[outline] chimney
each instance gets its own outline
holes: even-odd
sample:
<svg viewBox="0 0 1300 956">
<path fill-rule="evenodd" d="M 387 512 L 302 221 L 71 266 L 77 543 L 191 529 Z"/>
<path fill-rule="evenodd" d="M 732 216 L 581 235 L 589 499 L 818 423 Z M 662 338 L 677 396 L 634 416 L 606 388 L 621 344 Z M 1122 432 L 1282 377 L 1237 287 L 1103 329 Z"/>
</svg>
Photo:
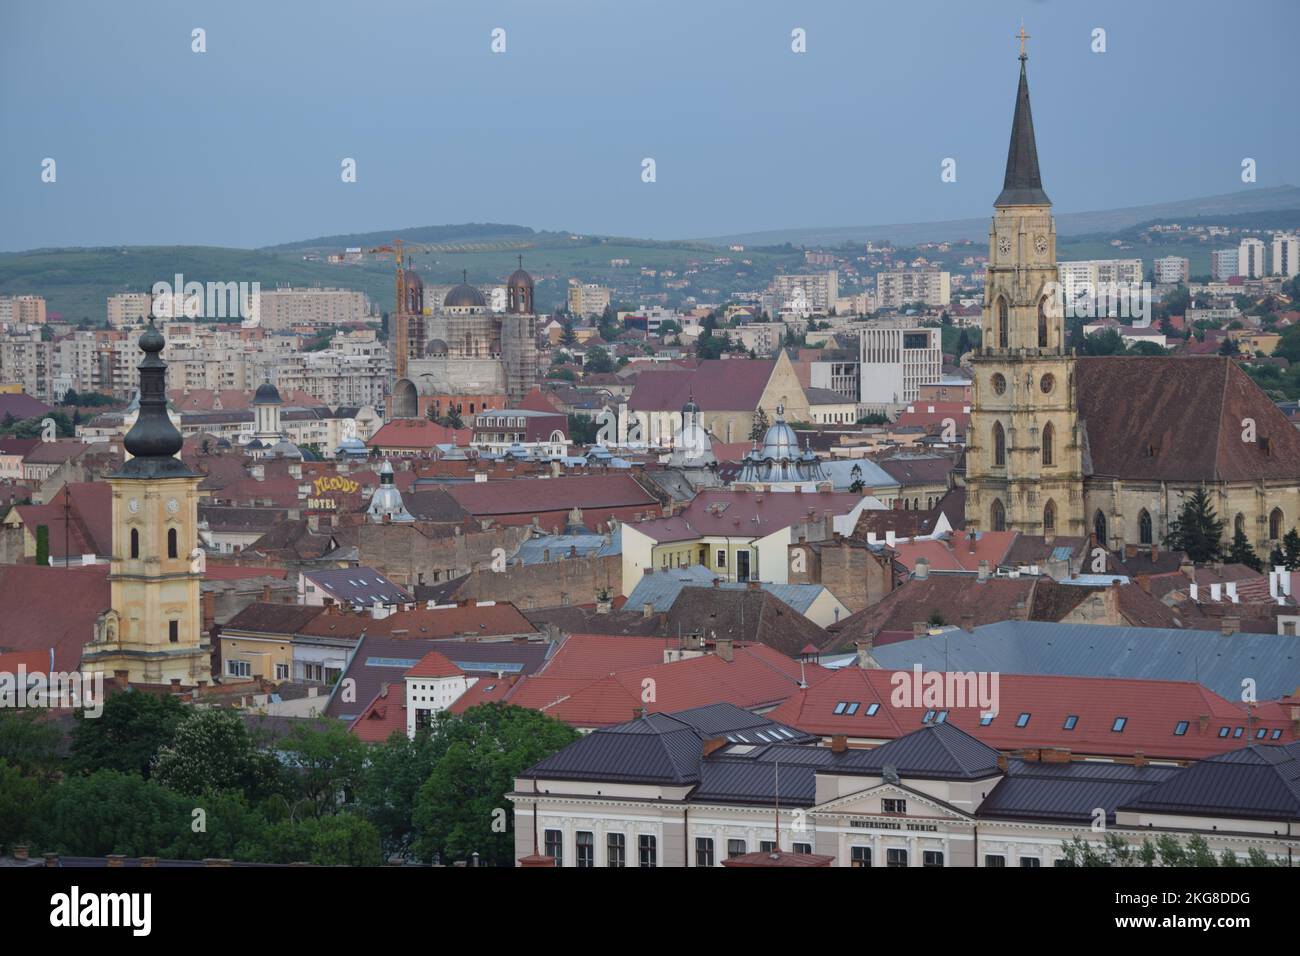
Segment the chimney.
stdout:
<svg viewBox="0 0 1300 956">
<path fill-rule="evenodd" d="M 989 563 L 987 559 L 981 559 L 978 564 L 977 579 L 980 583 L 986 581 L 989 577 Z"/>
<path fill-rule="evenodd" d="M 106 866 L 110 868 L 120 868 L 124 867 L 125 855 L 121 854 L 108 854 L 106 857 Z"/>
<path fill-rule="evenodd" d="M 917 621 L 912 624 L 913 637 L 918 637 L 925 636 L 928 631 L 928 623 L 921 621 Z"/>
<path fill-rule="evenodd" d="M 961 629 L 969 633 L 973 633 L 974 627 L 974 615 L 969 613 L 965 613 L 961 615 L 960 622 Z"/>
<path fill-rule="evenodd" d="M 1191 580 L 1195 581 L 1195 568 L 1193 563 L 1189 559 L 1184 559 L 1180 564 L 1180 571 Z"/>
<path fill-rule="evenodd" d="M 869 636 L 867 639 L 854 642 L 857 652 L 856 665 L 862 669 L 872 669 L 874 665 L 871 656 L 874 640 Z"/>
<path fill-rule="evenodd" d="M 46 868 L 54 868 L 59 866 L 59 854 L 51 852 L 43 853 Z"/>
<path fill-rule="evenodd" d="M 707 757 L 718 750 L 726 746 L 729 742 L 725 736 L 708 739 L 704 742 L 702 752 L 702 757 Z"/>
<path fill-rule="evenodd" d="M 969 554 L 973 554 L 976 552 L 977 540 L 976 536 L 974 532 L 967 532 L 968 552 Z"/>
<path fill-rule="evenodd" d="M 1150 556 L 1153 563 L 1156 561 L 1159 556 L 1159 545 L 1153 541 L 1150 547 Z"/>
<path fill-rule="evenodd" d="M 1134 756 L 1133 765 L 1135 767 L 1144 767 L 1149 763 L 1143 752 L 1135 752 Z"/>
<path fill-rule="evenodd" d="M 1230 636 L 1238 631 L 1240 627 L 1240 617 L 1236 615 L 1225 615 L 1221 620 L 1221 625 L 1220 629 L 1223 636 Z"/>
<path fill-rule="evenodd" d="M 1204 734 L 1208 727 L 1210 722 L 1210 718 L 1209 715 L 1200 715 L 1198 718 L 1198 734 Z"/>
<path fill-rule="evenodd" d="M 734 660 L 734 642 L 730 639 L 715 639 L 715 652 L 716 656 L 725 661 L 730 662 Z"/>
<path fill-rule="evenodd" d="M 761 582 L 755 579 L 749 579 L 746 583 L 747 590 L 756 591 L 761 589 Z"/>
<path fill-rule="evenodd" d="M 1287 597 L 1292 596 L 1292 589 L 1291 572 L 1284 567 L 1279 580 L 1281 584 L 1283 594 Z"/>
<path fill-rule="evenodd" d="M 720 587 L 721 579 L 717 577 L 714 577 L 711 582 L 713 589 L 719 589 Z"/>
<path fill-rule="evenodd" d="M 1268 575 L 1270 599 L 1275 600 L 1279 597 L 1280 583 L 1276 570 L 1270 570 Z"/>
<path fill-rule="evenodd" d="M 999 754 L 997 761 L 998 769 L 1004 773 L 1008 771 L 1008 760 L 1006 754 Z"/>
<path fill-rule="evenodd" d="M 1222 597 L 1222 585 L 1218 582 L 1213 582 L 1210 586 L 1211 601 L 1217 603 L 1221 601 Z"/>
<path fill-rule="evenodd" d="M 846 752 L 848 748 L 847 741 L 847 736 L 842 734 L 834 734 L 831 739 L 831 753 L 842 753 Z"/>
<path fill-rule="evenodd" d="M 215 622 L 215 591 L 201 591 L 202 627 L 204 631 L 209 631 Z"/>
<path fill-rule="evenodd" d="M 896 537 L 894 530 L 886 530 L 885 535 L 885 542 L 886 546 L 891 548 L 895 546 Z"/>
<path fill-rule="evenodd" d="M 596 604 L 596 610 L 598 614 L 609 614 L 612 609 L 612 602 L 608 595 L 599 595 Z"/>
<path fill-rule="evenodd" d="M 654 605 L 650 602 L 645 602 L 643 605 L 643 618 L 647 619 L 652 617 L 654 612 Z"/>
<path fill-rule="evenodd" d="M 1125 544 L 1125 559 L 1130 560 L 1136 557 L 1137 551 L 1136 545 L 1132 544 Z"/>
<path fill-rule="evenodd" d="M 270 583 L 266 584 L 263 584 L 262 588 L 261 599 L 262 603 L 271 603 L 272 589 Z"/>
<path fill-rule="evenodd" d="M 12 847 L 13 856 L 14 860 L 25 861 L 29 859 L 29 847 L 25 844 L 17 844 Z"/>
<path fill-rule="evenodd" d="M 918 558 L 915 564 L 913 573 L 915 578 L 919 580 L 924 580 L 928 579 L 929 569 L 929 563 L 927 559 L 923 558 Z"/>
</svg>

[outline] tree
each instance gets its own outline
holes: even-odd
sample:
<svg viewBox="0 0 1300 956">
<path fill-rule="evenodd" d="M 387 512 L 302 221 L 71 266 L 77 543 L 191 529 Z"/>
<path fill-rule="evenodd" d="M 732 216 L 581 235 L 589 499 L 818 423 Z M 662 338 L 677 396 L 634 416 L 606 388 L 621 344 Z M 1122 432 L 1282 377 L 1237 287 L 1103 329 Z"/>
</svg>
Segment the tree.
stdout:
<svg viewBox="0 0 1300 956">
<path fill-rule="evenodd" d="M 754 417 L 748 438 L 752 441 L 760 441 L 764 439 L 770 427 L 770 423 L 765 411 L 762 407 L 759 407 Z"/>
<path fill-rule="evenodd" d="M 560 341 L 562 345 L 571 348 L 578 344 L 578 340 L 574 328 L 573 323 L 571 319 L 566 319 L 563 325 L 563 330 Z"/>
<path fill-rule="evenodd" d="M 584 371 L 599 374 L 612 372 L 614 367 L 613 362 L 607 350 L 597 345 L 587 351 L 584 363 Z"/>
<path fill-rule="evenodd" d="M 1222 555 L 1222 540 L 1224 524 L 1216 515 L 1207 493 L 1202 489 L 1197 489 L 1192 495 L 1184 497 L 1178 517 L 1171 522 L 1166 541 L 1167 549 L 1185 551 L 1193 562 L 1202 563 L 1220 559 Z"/>
<path fill-rule="evenodd" d="M 278 742 L 277 747 L 288 770 L 285 776 L 288 789 L 318 817 L 334 812 L 353 800 L 361 784 L 367 746 L 340 722 L 336 721 L 319 728 L 296 726 L 286 738 Z"/>
<path fill-rule="evenodd" d="M 599 426 L 593 417 L 571 413 L 568 416 L 568 433 L 570 438 L 575 444 L 584 445 L 596 444 Z"/>
<path fill-rule="evenodd" d="M 40 815 L 36 842 L 44 849 L 68 855 L 103 856 L 111 853 L 173 857 L 178 855 L 177 842 L 191 832 L 195 800 L 145 780 L 137 775 L 108 770 L 100 770 L 88 776 L 70 776 L 52 790 Z"/>
<path fill-rule="evenodd" d="M 415 838 L 415 828 L 412 815 L 420 789 L 432 774 L 435 765 L 445 751 L 448 742 L 443 738 L 435 738 L 427 729 L 420 729 L 413 740 L 396 730 L 386 743 L 370 747 L 367 755 L 366 770 L 357 797 L 357 810 L 377 828 L 384 854 L 409 855 Z"/>
<path fill-rule="evenodd" d="M 1283 562 L 1289 571 L 1300 570 L 1300 535 L 1294 527 L 1283 536 L 1282 544 Z"/>
<path fill-rule="evenodd" d="M 153 759 L 159 750 L 174 739 L 176 730 L 189 712 L 178 698 L 137 692 L 113 694 L 104 701 L 102 714 L 90 720 L 80 711 L 76 712 L 71 738 L 69 770 L 80 774 L 109 769 L 149 777 Z"/>
<path fill-rule="evenodd" d="M 37 526 L 36 531 L 35 558 L 35 565 L 43 567 L 49 565 L 49 531 L 48 526 L 42 524 Z"/>
<path fill-rule="evenodd" d="M 533 710 L 497 703 L 476 706 L 459 715 L 437 714 L 431 732 L 434 737 L 447 739 L 447 747 L 418 793 L 412 817 L 416 832 L 415 851 L 422 860 L 438 855 L 445 860 L 466 859 L 476 851 L 486 865 L 511 865 L 514 855 L 513 813 L 504 795 L 513 789 L 515 776 L 579 738 L 577 732 L 564 723 Z"/>
<path fill-rule="evenodd" d="M 57 724 L 50 720 L 49 711 L 24 707 L 12 708 L 0 708 L 0 760 L 28 775 L 45 775 L 54 773 L 57 768 L 57 752 L 63 736 Z M 25 694 L 25 688 L 17 688 L 7 693 Z"/>
<path fill-rule="evenodd" d="M 1226 338 L 1222 341 L 1217 353 L 1222 356 L 1237 356 L 1241 354 L 1241 349 L 1236 339 Z"/>
<path fill-rule="evenodd" d="M 236 790 L 255 800 L 279 791 L 278 766 L 274 757 L 258 751 L 245 725 L 238 715 L 224 710 L 208 709 L 193 712 L 178 724 L 173 741 L 160 749 L 152 765 L 152 776 L 164 786 L 179 793 L 193 795 L 208 791 Z"/>
<path fill-rule="evenodd" d="M 1258 572 L 1263 571 L 1263 562 L 1255 552 L 1246 535 L 1244 529 L 1239 528 L 1234 531 L 1232 542 L 1227 558 L 1229 562 L 1242 564 Z"/>
<path fill-rule="evenodd" d="M 34 836 L 32 829 L 43 788 L 40 780 L 23 774 L 20 769 L 7 763 L 5 759 L 0 758 L 0 845 L 9 846 L 29 840 Z"/>
<path fill-rule="evenodd" d="M 373 824 L 356 814 L 341 813 L 318 818 L 310 817 L 301 821 L 282 820 L 268 827 L 263 838 L 266 854 L 275 862 L 305 862 L 320 866 L 376 866 L 382 863 L 383 857 L 379 832 Z"/>
</svg>

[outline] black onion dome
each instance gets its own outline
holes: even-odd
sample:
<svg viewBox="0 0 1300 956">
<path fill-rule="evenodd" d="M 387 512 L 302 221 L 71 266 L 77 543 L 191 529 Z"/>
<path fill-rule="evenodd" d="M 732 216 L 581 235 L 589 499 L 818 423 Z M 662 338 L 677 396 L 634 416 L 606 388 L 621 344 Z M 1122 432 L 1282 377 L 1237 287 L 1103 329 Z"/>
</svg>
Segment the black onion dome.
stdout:
<svg viewBox="0 0 1300 956">
<path fill-rule="evenodd" d="M 146 355 L 139 366 L 140 376 L 138 418 L 123 440 L 125 448 L 132 457 L 118 474 L 129 477 L 165 477 L 191 475 L 187 467 L 175 456 L 182 448 L 184 438 L 168 417 L 166 397 L 166 363 L 162 361 L 159 354 L 165 346 L 165 339 L 151 319 L 148 326 L 137 342 Z"/>
<path fill-rule="evenodd" d="M 443 303 L 444 307 L 486 307 L 486 300 L 481 291 L 465 282 L 452 288 L 445 297 Z"/>
<path fill-rule="evenodd" d="M 253 400 L 253 404 L 282 404 L 282 399 L 275 385 L 269 382 L 265 382 L 257 388 Z"/>
<path fill-rule="evenodd" d="M 530 288 L 534 286 L 534 281 L 529 273 L 520 267 L 507 278 L 507 287 L 524 288 Z"/>
</svg>

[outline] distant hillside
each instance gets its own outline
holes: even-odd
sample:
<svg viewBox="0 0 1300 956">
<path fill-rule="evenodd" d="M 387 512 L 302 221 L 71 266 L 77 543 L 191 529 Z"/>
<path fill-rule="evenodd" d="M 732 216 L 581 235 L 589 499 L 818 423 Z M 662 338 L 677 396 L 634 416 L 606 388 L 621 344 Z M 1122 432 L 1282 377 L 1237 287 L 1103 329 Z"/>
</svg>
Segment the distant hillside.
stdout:
<svg viewBox="0 0 1300 956">
<path fill-rule="evenodd" d="M 1287 185 L 1247 190 L 1208 197 L 1093 212 L 1056 214 L 1057 234 L 1063 237 L 1115 232 L 1147 221 L 1248 213 L 1300 208 L 1300 188 Z M 800 246 L 837 245 L 844 242 L 891 241 L 897 245 L 908 246 L 926 242 L 967 239 L 977 241 L 988 238 L 989 217 L 973 219 L 863 226 L 796 228 L 720 236 L 701 240 L 722 246 L 739 243 L 748 246 L 771 246 L 789 243 Z"/>
<path fill-rule="evenodd" d="M 407 242 L 423 244 L 456 244 L 468 242 L 483 243 L 499 240 L 531 240 L 541 235 L 531 228 L 517 225 L 468 223 L 467 224 L 413 227 L 364 233 L 343 234 L 297 241 L 264 248 L 260 251 L 275 253 L 319 251 L 341 252 L 345 249 L 359 247 L 367 249 L 389 244 L 393 239 L 399 237 Z"/>
</svg>

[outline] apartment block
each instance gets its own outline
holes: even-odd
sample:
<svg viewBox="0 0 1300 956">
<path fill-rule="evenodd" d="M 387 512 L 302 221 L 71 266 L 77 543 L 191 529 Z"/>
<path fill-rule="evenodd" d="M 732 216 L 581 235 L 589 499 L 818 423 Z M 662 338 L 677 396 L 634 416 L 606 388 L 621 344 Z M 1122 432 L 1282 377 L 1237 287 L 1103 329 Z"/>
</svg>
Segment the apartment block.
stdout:
<svg viewBox="0 0 1300 956">
<path fill-rule="evenodd" d="M 943 271 L 929 270 L 899 269 L 877 274 L 876 303 L 878 308 L 899 308 L 907 304 L 919 302 L 929 306 L 943 307 L 949 304 L 951 296 L 950 273 Z"/>
</svg>

